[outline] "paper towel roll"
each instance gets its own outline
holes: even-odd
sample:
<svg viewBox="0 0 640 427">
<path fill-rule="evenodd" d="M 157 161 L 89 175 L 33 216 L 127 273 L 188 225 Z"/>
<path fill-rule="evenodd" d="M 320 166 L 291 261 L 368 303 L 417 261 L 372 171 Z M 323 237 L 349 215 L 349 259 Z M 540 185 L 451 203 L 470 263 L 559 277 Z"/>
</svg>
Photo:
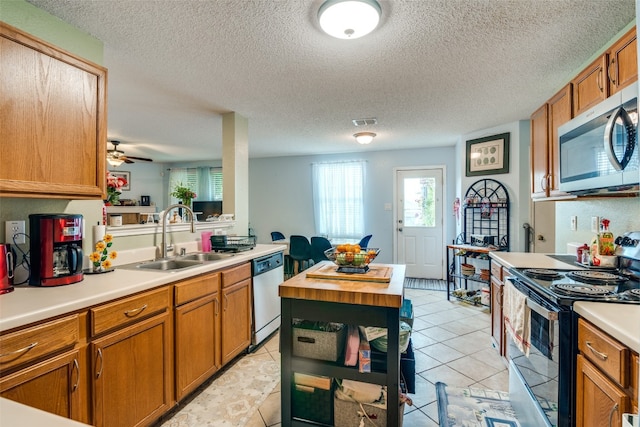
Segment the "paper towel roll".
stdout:
<svg viewBox="0 0 640 427">
<path fill-rule="evenodd" d="M 103 240 L 104 237 L 106 233 L 106 226 L 104 225 L 94 225 L 93 228 L 93 244 L 94 248 L 95 246 L 98 241 Z"/>
</svg>

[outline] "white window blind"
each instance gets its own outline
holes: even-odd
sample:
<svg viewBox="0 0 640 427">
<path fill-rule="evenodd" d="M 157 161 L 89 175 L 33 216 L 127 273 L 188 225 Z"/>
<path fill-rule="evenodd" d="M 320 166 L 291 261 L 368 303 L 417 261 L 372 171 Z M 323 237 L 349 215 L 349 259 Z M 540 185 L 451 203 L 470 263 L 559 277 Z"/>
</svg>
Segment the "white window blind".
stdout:
<svg viewBox="0 0 640 427">
<path fill-rule="evenodd" d="M 312 163 L 313 195 L 316 232 L 322 235 L 327 235 L 332 238 L 359 239 L 364 235 L 364 195 L 365 173 L 365 161 L 350 161 L 346 162 L 326 163 Z"/>
<path fill-rule="evenodd" d="M 171 195 L 176 185 L 181 184 L 188 187 L 196 193 L 196 200 L 203 201 L 220 201 L 223 199 L 222 186 L 222 168 L 199 167 L 197 168 L 174 168 L 170 169 L 169 199 L 172 204 L 179 201 Z"/>
</svg>

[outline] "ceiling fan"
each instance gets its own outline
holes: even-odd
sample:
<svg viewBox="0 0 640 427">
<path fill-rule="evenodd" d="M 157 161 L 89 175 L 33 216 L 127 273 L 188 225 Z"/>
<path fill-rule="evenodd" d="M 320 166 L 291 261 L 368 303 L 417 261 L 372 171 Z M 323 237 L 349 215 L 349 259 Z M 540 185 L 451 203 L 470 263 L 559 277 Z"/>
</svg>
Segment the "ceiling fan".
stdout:
<svg viewBox="0 0 640 427">
<path fill-rule="evenodd" d="M 120 144 L 120 141 L 114 140 L 109 142 L 113 145 L 113 149 L 107 151 L 107 161 L 111 166 L 116 167 L 124 163 L 135 163 L 134 160 L 152 162 L 152 159 L 139 157 L 129 156 L 125 156 L 124 152 L 118 149 L 118 145 Z"/>
</svg>

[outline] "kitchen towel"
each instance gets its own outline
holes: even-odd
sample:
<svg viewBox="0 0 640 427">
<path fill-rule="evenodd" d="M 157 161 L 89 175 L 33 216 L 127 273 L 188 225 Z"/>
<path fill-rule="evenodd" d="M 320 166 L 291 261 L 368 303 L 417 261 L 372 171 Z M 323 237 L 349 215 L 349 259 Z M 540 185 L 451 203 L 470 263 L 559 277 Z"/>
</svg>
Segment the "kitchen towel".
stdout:
<svg viewBox="0 0 640 427">
<path fill-rule="evenodd" d="M 527 305 L 527 297 L 516 289 L 510 280 L 505 281 L 503 300 L 503 313 L 506 329 L 516 345 L 523 353 L 527 357 L 529 356 L 530 344 L 530 321 L 531 315 L 529 307 Z"/>
</svg>

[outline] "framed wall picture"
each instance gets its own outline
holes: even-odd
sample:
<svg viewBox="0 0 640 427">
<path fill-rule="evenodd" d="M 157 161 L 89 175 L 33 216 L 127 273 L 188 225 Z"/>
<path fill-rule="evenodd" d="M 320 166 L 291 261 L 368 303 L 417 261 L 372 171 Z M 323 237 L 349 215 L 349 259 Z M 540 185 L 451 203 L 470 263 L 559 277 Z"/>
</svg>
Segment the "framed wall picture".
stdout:
<svg viewBox="0 0 640 427">
<path fill-rule="evenodd" d="M 510 133 L 500 134 L 466 141 L 466 176 L 475 176 L 509 173 L 509 145 Z"/>
<path fill-rule="evenodd" d="M 130 191 L 131 187 L 131 173 L 128 171 L 109 171 L 109 173 L 117 178 L 123 178 L 126 182 L 126 183 L 121 189 L 121 190 L 126 191 Z"/>
</svg>

